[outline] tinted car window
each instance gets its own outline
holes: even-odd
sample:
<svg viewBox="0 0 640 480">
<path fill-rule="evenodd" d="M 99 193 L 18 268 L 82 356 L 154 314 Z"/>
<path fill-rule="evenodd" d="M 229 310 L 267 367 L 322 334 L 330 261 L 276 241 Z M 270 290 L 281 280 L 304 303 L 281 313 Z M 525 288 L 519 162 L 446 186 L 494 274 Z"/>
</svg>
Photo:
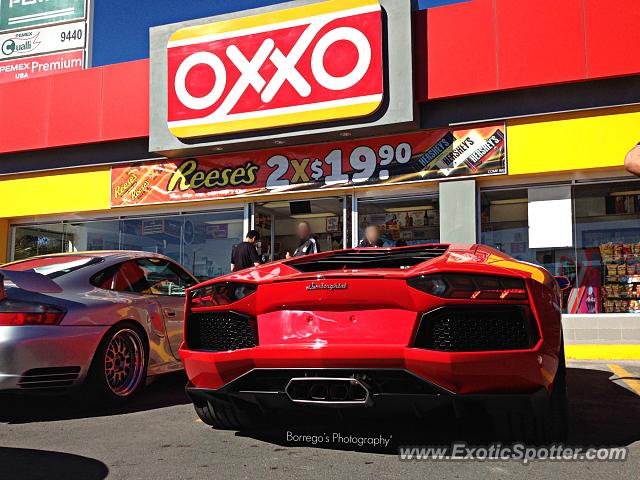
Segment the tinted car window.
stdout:
<svg viewBox="0 0 640 480">
<path fill-rule="evenodd" d="M 167 296 L 184 296 L 186 288 L 190 287 L 196 283 L 188 274 L 174 264 L 163 259 L 151 258 L 137 260 L 138 265 L 142 270 L 144 275 L 146 286 L 142 293 Z"/>
<path fill-rule="evenodd" d="M 142 293 L 148 290 L 149 286 L 146 280 L 145 273 L 136 261 L 130 260 L 104 270 L 93 276 L 91 280 L 92 284 L 100 288 L 124 292 Z"/>
</svg>

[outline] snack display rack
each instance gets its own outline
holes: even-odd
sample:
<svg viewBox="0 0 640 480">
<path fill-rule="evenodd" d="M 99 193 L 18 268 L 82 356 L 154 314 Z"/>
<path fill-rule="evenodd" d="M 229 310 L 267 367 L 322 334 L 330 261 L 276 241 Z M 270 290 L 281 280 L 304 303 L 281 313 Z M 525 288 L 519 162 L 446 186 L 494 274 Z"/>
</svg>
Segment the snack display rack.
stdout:
<svg viewBox="0 0 640 480">
<path fill-rule="evenodd" d="M 606 243 L 599 246 L 603 267 L 603 287 L 602 296 L 604 313 L 640 313 L 640 244 L 622 244 Z"/>
</svg>

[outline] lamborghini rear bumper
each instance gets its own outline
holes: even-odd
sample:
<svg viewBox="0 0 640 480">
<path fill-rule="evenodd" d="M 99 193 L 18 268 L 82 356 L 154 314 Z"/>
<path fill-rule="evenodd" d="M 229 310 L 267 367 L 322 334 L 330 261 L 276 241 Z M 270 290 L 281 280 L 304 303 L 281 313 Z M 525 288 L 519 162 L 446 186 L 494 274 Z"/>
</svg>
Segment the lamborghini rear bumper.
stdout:
<svg viewBox="0 0 640 480">
<path fill-rule="evenodd" d="M 197 388 L 190 382 L 185 391 L 195 405 L 201 405 L 208 401 L 227 402 L 233 404 L 253 404 L 259 411 L 280 412 L 302 412 L 323 411 L 330 414 L 332 408 L 349 409 L 351 414 L 402 415 L 423 416 L 436 409 L 447 408 L 459 417 L 480 411 L 493 414 L 509 411 L 529 412 L 533 409 L 543 408 L 548 398 L 546 389 L 541 387 L 528 392 L 512 393 L 458 394 L 447 391 L 404 370 L 386 369 L 375 370 L 325 369 L 255 369 L 219 389 Z M 290 381 L 302 378 L 309 384 L 337 380 L 355 379 L 367 389 L 367 397 L 361 402 L 351 402 L 310 399 L 301 402 L 291 398 Z"/>
<path fill-rule="evenodd" d="M 219 391 L 254 370 L 279 370 L 294 369 L 301 372 L 310 371 L 318 372 L 340 369 L 357 374 L 364 371 L 397 370 L 406 372 L 420 381 L 426 382 L 440 392 L 469 395 L 476 394 L 530 393 L 541 388 L 548 390 L 553 381 L 558 363 L 557 355 L 542 340 L 534 349 L 517 351 L 465 352 L 450 353 L 398 346 L 370 345 L 315 345 L 262 346 L 225 352 L 208 352 L 187 350 L 184 345 L 180 352 L 190 383 L 194 388 Z"/>
</svg>

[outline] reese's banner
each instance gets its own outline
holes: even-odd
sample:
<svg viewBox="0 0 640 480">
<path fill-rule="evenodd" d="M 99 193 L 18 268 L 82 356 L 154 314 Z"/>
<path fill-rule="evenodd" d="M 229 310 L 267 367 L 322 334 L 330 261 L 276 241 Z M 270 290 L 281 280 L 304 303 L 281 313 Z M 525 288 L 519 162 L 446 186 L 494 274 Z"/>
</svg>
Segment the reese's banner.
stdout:
<svg viewBox="0 0 640 480">
<path fill-rule="evenodd" d="M 309 146 L 286 147 L 252 152 L 234 153 L 111 167 L 111 205 L 115 207 L 137 205 L 191 201 L 279 192 L 313 190 L 350 186 L 378 185 L 442 179 L 464 176 L 507 174 L 504 124 L 461 130 L 430 130 L 386 137 L 380 137 Z"/>
</svg>

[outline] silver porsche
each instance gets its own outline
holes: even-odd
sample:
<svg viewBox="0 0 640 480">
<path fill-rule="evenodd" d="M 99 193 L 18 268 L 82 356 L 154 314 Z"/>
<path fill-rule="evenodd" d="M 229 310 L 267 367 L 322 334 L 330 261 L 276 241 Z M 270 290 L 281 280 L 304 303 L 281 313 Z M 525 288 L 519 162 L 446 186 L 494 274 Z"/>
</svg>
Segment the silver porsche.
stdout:
<svg viewBox="0 0 640 480">
<path fill-rule="evenodd" d="M 83 386 L 88 394 L 100 400 L 115 403 L 125 401 L 144 386 L 147 378 L 183 368 L 177 353 L 182 340 L 185 289 L 199 282 L 181 266 L 165 256 L 144 252 L 122 251 L 69 253 L 35 257 L 0 266 L 0 319 L 0 391 L 56 391 Z"/>
</svg>

